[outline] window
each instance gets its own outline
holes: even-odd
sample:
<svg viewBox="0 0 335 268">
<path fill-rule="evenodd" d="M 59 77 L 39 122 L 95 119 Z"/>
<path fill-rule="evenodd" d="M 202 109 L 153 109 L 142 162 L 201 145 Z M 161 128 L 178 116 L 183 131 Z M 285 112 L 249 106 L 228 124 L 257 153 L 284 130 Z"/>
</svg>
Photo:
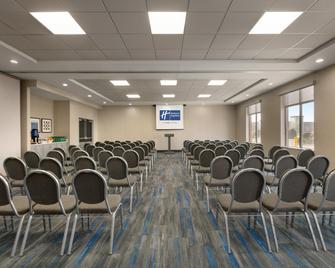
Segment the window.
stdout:
<svg viewBox="0 0 335 268">
<path fill-rule="evenodd" d="M 82 142 L 91 142 L 92 140 L 92 129 L 93 121 L 88 119 L 79 118 L 79 141 Z"/>
<path fill-rule="evenodd" d="M 252 143 L 260 143 L 261 141 L 261 104 L 259 101 L 258 103 L 251 105 L 247 107 L 247 140 Z"/>
<path fill-rule="evenodd" d="M 282 96 L 283 110 L 285 117 L 284 123 L 285 127 L 285 146 L 297 148 L 309 148 L 314 149 L 314 86 L 310 86 L 302 89 L 291 92 Z"/>
</svg>

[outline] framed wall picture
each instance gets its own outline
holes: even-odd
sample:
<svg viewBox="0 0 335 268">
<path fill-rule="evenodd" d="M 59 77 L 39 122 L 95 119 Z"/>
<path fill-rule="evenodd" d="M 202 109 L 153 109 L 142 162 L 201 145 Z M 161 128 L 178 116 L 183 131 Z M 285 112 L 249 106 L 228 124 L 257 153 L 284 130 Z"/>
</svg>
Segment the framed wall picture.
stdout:
<svg viewBox="0 0 335 268">
<path fill-rule="evenodd" d="M 53 120 L 49 119 L 42 118 L 41 121 L 41 132 L 46 133 L 51 133 L 52 131 L 52 121 Z"/>
<path fill-rule="evenodd" d="M 40 126 L 40 118 L 36 118 L 32 117 L 30 119 L 31 129 L 29 130 L 37 129 L 38 133 L 39 132 L 41 131 Z"/>
</svg>

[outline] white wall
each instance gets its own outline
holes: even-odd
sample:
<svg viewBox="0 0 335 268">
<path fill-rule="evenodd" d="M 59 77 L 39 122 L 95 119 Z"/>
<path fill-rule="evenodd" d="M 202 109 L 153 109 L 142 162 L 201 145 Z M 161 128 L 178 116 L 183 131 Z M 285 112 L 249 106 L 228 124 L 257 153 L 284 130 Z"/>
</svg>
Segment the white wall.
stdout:
<svg viewBox="0 0 335 268">
<path fill-rule="evenodd" d="M 173 133 L 176 135 L 172 139 L 172 149 L 181 149 L 184 139 L 220 139 L 235 138 L 235 107 L 231 106 L 217 105 L 204 105 L 199 106 L 186 106 L 184 109 L 184 130 L 155 130 L 155 107 L 151 106 L 116 106 L 106 107 L 99 111 L 99 141 L 110 140 L 135 140 L 139 139 L 144 141 L 149 140 L 155 140 L 157 149 L 162 150 L 167 149 L 167 138 L 163 136 L 166 133 Z"/>
<path fill-rule="evenodd" d="M 6 157 L 11 156 L 15 156 L 19 157 L 21 153 L 21 141 L 20 118 L 20 81 L 9 77 L 2 74 L 0 74 L 0 124 L 1 128 L 0 135 L 0 171 L 3 172 L 3 161 Z"/>
</svg>

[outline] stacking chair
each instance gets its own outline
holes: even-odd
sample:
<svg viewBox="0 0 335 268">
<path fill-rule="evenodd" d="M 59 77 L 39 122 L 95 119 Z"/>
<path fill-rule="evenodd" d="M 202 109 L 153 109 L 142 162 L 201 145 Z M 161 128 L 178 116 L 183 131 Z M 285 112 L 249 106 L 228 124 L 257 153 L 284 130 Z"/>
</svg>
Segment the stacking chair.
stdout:
<svg viewBox="0 0 335 268">
<path fill-rule="evenodd" d="M 250 168 L 256 169 L 262 172 L 264 171 L 265 164 L 263 158 L 259 157 L 261 156 L 254 155 L 252 156 L 250 156 L 245 159 L 244 160 L 242 166 L 243 169 Z"/>
<path fill-rule="evenodd" d="M 220 145 L 221 146 L 217 146 L 215 149 L 215 155 L 217 156 L 221 156 L 225 155 L 225 154 L 227 151 L 226 147 L 224 145 Z"/>
<path fill-rule="evenodd" d="M 261 216 L 262 221 L 266 239 L 268 250 L 271 253 L 271 248 L 267 229 L 264 215 L 262 211 L 262 202 L 263 192 L 265 185 L 265 180 L 263 174 L 258 170 L 249 168 L 238 171 L 233 178 L 231 184 L 231 194 L 220 194 L 217 198 L 217 202 L 216 219 L 218 222 L 218 216 L 219 210 L 223 213 L 224 217 L 225 226 L 226 232 L 226 237 L 228 249 L 228 253 L 231 253 L 229 230 L 228 216 L 241 215 L 247 214 L 250 220 L 250 215 Z"/>
<path fill-rule="evenodd" d="M 70 158 L 72 159 L 73 155 L 76 151 L 80 151 L 82 150 L 78 147 L 71 147 L 71 149 L 69 151 Z"/>
<path fill-rule="evenodd" d="M 253 149 L 259 149 L 263 150 L 264 148 L 265 147 L 261 144 L 257 143 L 253 146 Z"/>
<path fill-rule="evenodd" d="M 19 218 L 20 220 L 19 224 L 12 249 L 11 254 L 12 258 L 15 255 L 17 246 L 20 236 L 23 224 L 25 217 L 29 210 L 29 205 L 27 196 L 20 196 L 16 195 L 12 197 L 10 190 L 10 186 L 4 177 L 0 175 L 0 216 L 6 217 L 7 216 L 13 217 L 14 216 Z"/>
<path fill-rule="evenodd" d="M 72 248 L 77 221 L 78 216 L 85 214 L 107 214 L 111 216 L 112 220 L 111 224 L 110 239 L 110 245 L 109 254 L 113 254 L 113 247 L 115 223 L 115 218 L 117 213 L 120 212 L 121 228 L 122 226 L 122 209 L 121 196 L 117 194 L 108 194 L 108 188 L 107 183 L 105 179 L 101 174 L 96 171 L 92 170 L 80 170 L 74 177 L 72 187 L 74 189 L 76 200 L 76 211 L 73 224 L 69 245 L 68 251 L 68 255 L 70 255 L 72 251 Z"/>
<path fill-rule="evenodd" d="M 316 186 L 320 185 L 322 186 L 325 176 L 326 178 L 327 171 L 329 167 L 329 159 L 324 156 L 314 156 L 314 157 L 310 159 L 307 165 L 307 169 L 312 173 L 314 179 L 314 183 L 315 189 L 316 191 Z"/>
<path fill-rule="evenodd" d="M 112 152 L 114 156 L 117 156 L 122 157 L 123 153 L 124 155 L 125 149 L 123 147 L 119 146 L 115 147 L 114 147 Z"/>
<path fill-rule="evenodd" d="M 307 165 L 310 159 L 312 159 L 315 155 L 314 151 L 310 149 L 307 149 L 300 151 L 297 157 L 299 167 L 307 167 Z"/>
<path fill-rule="evenodd" d="M 79 151 L 75 151 L 72 156 L 73 166 L 74 164 L 74 163 L 78 157 L 85 156 L 89 156 L 89 155 L 86 151 L 82 150 L 77 150 Z"/>
<path fill-rule="evenodd" d="M 210 170 L 212 160 L 215 158 L 215 152 L 209 149 L 204 149 L 206 150 L 202 150 L 199 156 L 199 165 L 194 168 L 196 184 L 196 188 L 198 192 L 199 188 L 199 177 L 200 173 L 202 175 L 210 174 L 211 171 Z"/>
<path fill-rule="evenodd" d="M 98 142 L 95 143 L 96 148 L 97 147 L 100 147 L 102 143 L 98 141 Z"/>
<path fill-rule="evenodd" d="M 109 144 L 108 143 L 105 147 L 105 150 L 112 152 L 114 147 L 113 145 Z"/>
<path fill-rule="evenodd" d="M 56 150 L 51 150 L 53 151 L 49 151 L 46 156 L 52 158 L 53 158 L 59 161 L 62 167 L 65 174 L 68 174 L 74 171 L 74 168 L 70 167 L 66 167 L 65 165 L 65 161 L 63 155 L 60 151 Z M 75 152 L 76 153 L 80 151 Z"/>
<path fill-rule="evenodd" d="M 228 144 L 225 144 L 225 146 L 227 150 L 227 151 L 233 149 L 233 147 L 230 143 L 226 143 Z"/>
<path fill-rule="evenodd" d="M 95 147 L 93 150 L 93 157 L 94 161 L 98 164 L 97 165 L 99 164 L 98 157 L 99 153 L 102 151 L 104 151 L 104 148 L 99 146 L 100 147 Z"/>
<path fill-rule="evenodd" d="M 143 188 L 143 173 L 144 169 L 142 165 L 141 167 L 139 164 L 139 156 L 136 151 L 133 150 L 129 150 L 125 152 L 124 153 L 122 157 L 122 158 L 126 160 L 128 168 L 128 171 L 129 175 L 133 176 L 137 176 L 138 174 L 140 181 L 140 192 L 142 192 Z"/>
<path fill-rule="evenodd" d="M 211 143 L 207 145 L 206 148 L 206 149 L 213 150 L 214 151 L 216 147 L 217 146 L 213 143 Z"/>
<path fill-rule="evenodd" d="M 264 160 L 265 154 L 263 150 L 264 149 L 255 148 L 257 149 L 252 149 L 249 154 L 249 156 L 254 156 L 254 155 L 262 157 Z"/>
<path fill-rule="evenodd" d="M 241 146 L 243 145 L 239 145 L 234 148 L 234 149 L 238 151 L 240 154 L 240 160 L 243 161 L 245 157 L 247 152 L 246 151 L 245 147 Z"/>
<path fill-rule="evenodd" d="M 68 166 L 69 163 L 68 162 L 67 156 L 65 150 L 63 148 L 57 147 L 52 150 L 53 151 L 58 151 L 62 154 L 63 158 L 64 166 Z M 69 171 L 68 169 L 67 171 Z"/>
<path fill-rule="evenodd" d="M 86 156 L 82 156 L 77 158 L 74 164 L 75 171 L 77 172 L 84 169 L 88 169 L 95 170 L 97 169 L 95 161 L 91 158 Z"/>
<path fill-rule="evenodd" d="M 227 156 L 232 160 L 233 164 L 233 172 L 238 170 L 239 165 L 241 157 L 239 151 L 235 149 L 231 149 L 226 152 L 225 156 Z"/>
<path fill-rule="evenodd" d="M 109 151 L 105 150 L 101 151 L 100 151 L 98 155 L 99 170 L 104 174 L 108 173 L 107 172 L 106 167 L 106 162 L 108 159 L 109 158 L 113 156 L 113 153 Z"/>
<path fill-rule="evenodd" d="M 83 147 L 83 148 L 86 152 L 87 147 L 88 145 L 89 147 L 90 143 L 85 143 Z"/>
<path fill-rule="evenodd" d="M 211 165 L 210 171 L 211 171 L 210 175 L 205 176 L 203 182 L 204 180 L 202 191 L 202 196 L 205 189 L 206 193 L 207 201 L 207 208 L 208 212 L 210 211 L 209 200 L 209 188 L 212 187 L 223 187 L 225 188 L 230 186 L 232 170 L 233 166 L 232 160 L 229 157 L 225 156 L 217 156 L 212 160 Z"/>
<path fill-rule="evenodd" d="M 150 172 L 152 169 L 153 165 L 152 158 L 149 154 L 149 147 L 147 145 L 142 143 L 140 146 L 144 150 L 145 154 L 144 160 L 148 161 L 149 164 L 148 169 Z"/>
<path fill-rule="evenodd" d="M 290 155 L 291 154 L 287 151 L 289 150 L 284 149 L 280 149 L 278 150 L 274 153 L 273 158 L 272 164 L 266 164 L 265 169 L 266 172 L 269 173 L 274 173 L 274 170 L 277 162 L 281 157 L 286 155 Z"/>
<path fill-rule="evenodd" d="M 139 157 L 139 165 L 143 167 L 144 167 L 145 171 L 145 181 L 147 181 L 148 177 L 148 169 L 149 161 L 147 160 L 145 160 L 145 152 L 143 148 L 138 146 L 137 146 L 132 150 L 136 151 Z"/>
<path fill-rule="evenodd" d="M 132 212 L 133 206 L 133 197 L 134 187 L 135 189 L 137 194 L 137 181 L 135 177 L 133 176 L 129 176 L 128 171 L 128 166 L 126 160 L 121 157 L 115 156 L 109 158 L 106 163 L 108 181 L 108 185 L 110 188 L 114 188 L 121 187 L 130 188 L 130 204 L 129 208 L 130 212 Z"/>
<path fill-rule="evenodd" d="M 86 148 L 86 152 L 90 155 L 88 156 L 93 157 L 93 151 L 95 147 L 95 146 L 90 144 L 90 146 L 89 144 Z"/>
<path fill-rule="evenodd" d="M 6 172 L 6 176 L 9 181 L 11 188 L 20 188 L 22 193 L 24 183 L 24 178 L 26 177 L 27 173 L 27 168 L 25 163 L 20 159 L 16 157 L 9 157 L 4 160 L 3 164 L 5 172 Z"/>
<path fill-rule="evenodd" d="M 191 173 L 191 165 L 190 163 L 193 159 L 194 161 L 194 151 L 196 148 L 196 147 L 200 146 L 196 143 L 193 143 L 190 147 L 190 154 L 187 154 L 187 161 L 186 166 L 188 171 L 189 170 Z M 203 146 L 205 147 L 204 144 Z"/>
<path fill-rule="evenodd" d="M 193 174 L 193 167 L 195 167 L 199 165 L 199 158 L 200 154 L 204 149 L 205 151 L 205 147 L 199 145 L 199 146 L 196 147 L 194 151 L 194 159 L 190 161 L 191 176 L 192 178 L 194 177 Z"/>
<path fill-rule="evenodd" d="M 184 160 L 185 155 L 187 151 L 187 146 L 189 142 L 188 140 L 184 140 L 183 145 L 183 147 L 181 151 L 182 155 L 182 159 Z"/>
<path fill-rule="evenodd" d="M 277 150 L 281 149 L 281 146 L 277 145 L 274 146 L 269 149 L 268 155 L 265 159 L 265 163 L 268 164 L 272 164 L 274 154 Z"/>
<path fill-rule="evenodd" d="M 68 152 L 71 156 L 71 150 L 74 148 L 79 148 L 75 145 L 69 145 L 68 148 Z"/>
<path fill-rule="evenodd" d="M 149 142 L 144 143 L 145 147 L 146 145 L 148 149 L 148 155 L 150 158 L 152 162 L 152 167 L 153 167 L 155 159 L 155 152 L 153 150 L 153 145 Z"/>
<path fill-rule="evenodd" d="M 122 146 L 125 151 L 130 150 L 133 148 L 128 144 L 126 144 Z"/>
<path fill-rule="evenodd" d="M 58 179 L 53 173 L 42 170 L 36 170 L 27 175 L 24 181 L 25 190 L 26 190 L 29 201 L 29 216 L 23 240 L 20 252 L 20 256 L 23 255 L 29 231 L 33 216 L 38 215 L 46 216 L 59 215 L 64 215 L 66 218 L 66 222 L 61 249 L 61 255 L 65 254 L 64 253 L 66 242 L 69 225 L 72 212 L 75 209 L 76 203 L 75 197 L 71 195 L 61 195 L 61 188 Z"/>
<path fill-rule="evenodd" d="M 38 154 L 36 152 L 32 151 L 28 151 L 24 153 L 23 158 L 24 162 L 25 162 L 28 169 L 31 170 L 37 169 L 39 165 L 40 158 Z"/>
<path fill-rule="evenodd" d="M 273 216 L 277 215 L 280 216 L 280 213 L 286 213 L 286 218 L 289 213 L 303 213 L 308 224 L 313 240 L 315 248 L 318 252 L 318 247 L 314 233 L 307 211 L 307 205 L 309 202 L 309 193 L 313 184 L 313 177 L 311 173 L 306 169 L 302 168 L 296 168 L 285 173 L 279 182 L 278 193 L 264 194 L 263 199 L 263 205 L 267 210 L 270 219 L 272 230 L 273 235 L 275 243 L 276 252 L 278 252 L 278 242 L 276 232 L 274 225 Z M 302 202 L 306 201 L 304 205 Z"/>
</svg>

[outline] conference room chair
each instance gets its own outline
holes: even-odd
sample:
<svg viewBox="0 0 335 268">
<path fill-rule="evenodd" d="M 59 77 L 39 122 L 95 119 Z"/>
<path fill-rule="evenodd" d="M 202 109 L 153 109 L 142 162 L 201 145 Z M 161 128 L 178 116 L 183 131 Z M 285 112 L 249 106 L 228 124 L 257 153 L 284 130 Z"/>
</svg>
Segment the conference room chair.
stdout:
<svg viewBox="0 0 335 268">
<path fill-rule="evenodd" d="M 105 140 L 104 143 L 106 144 L 110 144 L 110 141 L 109 140 Z"/>
<path fill-rule="evenodd" d="M 187 151 L 187 144 L 190 142 L 188 140 L 184 140 L 183 142 L 183 146 L 181 152 L 182 156 L 182 160 L 184 160 L 185 155 Z"/>
<path fill-rule="evenodd" d="M 215 149 L 215 151 L 214 151 L 216 156 L 220 156 L 225 155 L 225 154 L 227 151 L 226 147 L 223 145 L 219 145 L 221 146 L 217 146 Z"/>
<path fill-rule="evenodd" d="M 326 177 L 328 168 L 329 168 L 330 162 L 328 158 L 324 156 L 320 155 L 312 157 L 310 160 L 309 160 L 306 168 L 310 171 L 313 176 L 314 180 L 314 191 L 316 191 L 316 187 L 318 186 L 322 186 L 325 178 Z"/>
<path fill-rule="evenodd" d="M 267 245 L 268 251 L 271 252 L 270 242 L 265 220 L 264 214 L 262 210 L 262 204 L 263 192 L 265 185 L 265 180 L 263 174 L 258 170 L 250 168 L 238 171 L 233 178 L 231 184 L 231 194 L 219 194 L 217 198 L 216 219 L 218 223 L 219 211 L 223 213 L 224 219 L 227 244 L 229 255 L 231 252 L 229 226 L 229 217 L 235 216 L 248 215 L 248 223 L 250 223 L 250 215 L 261 217 Z"/>
<path fill-rule="evenodd" d="M 147 145 L 143 143 L 139 146 L 144 149 L 145 155 L 144 159 L 149 162 L 148 170 L 151 171 L 153 167 L 152 157 L 151 157 L 149 153 L 149 149 L 148 145 Z"/>
<path fill-rule="evenodd" d="M 327 213 L 333 213 L 335 210 L 335 170 L 333 170 L 325 177 L 322 192 L 318 193 L 314 192 L 315 193 L 310 193 L 307 203 L 308 208 L 312 216 L 317 227 L 317 229 L 321 242 L 324 251 L 327 251 L 327 248 L 324 239 L 317 216 L 319 215 L 324 217 Z M 304 204 L 306 202 L 303 200 Z"/>
<path fill-rule="evenodd" d="M 280 179 L 282 178 L 287 171 L 297 168 L 297 161 L 295 157 L 290 155 L 285 155 L 278 159 L 275 166 L 273 175 L 265 175 L 267 188 L 270 194 L 271 191 L 271 187 L 278 187 Z"/>
<path fill-rule="evenodd" d="M 264 148 L 263 144 L 257 143 L 255 144 L 254 144 L 252 149 L 260 149 L 264 150 Z"/>
<path fill-rule="evenodd" d="M 107 144 L 102 142 L 100 143 L 100 147 L 105 148 Z"/>
<path fill-rule="evenodd" d="M 52 150 L 59 151 L 63 156 L 64 162 L 64 166 L 68 166 L 69 165 L 68 161 L 68 157 L 65 150 L 64 149 L 60 147 L 57 147 Z"/>
<path fill-rule="evenodd" d="M 87 169 L 96 170 L 97 168 L 95 161 L 90 157 L 84 156 L 82 156 L 77 158 L 74 164 L 75 171 L 77 172 L 81 170 Z"/>
<path fill-rule="evenodd" d="M 26 178 L 27 172 L 27 167 L 23 160 L 19 158 L 15 157 L 9 157 L 4 160 L 3 165 L 6 174 L 6 178 L 7 178 L 12 189 L 13 188 L 20 188 L 21 192 L 22 193 L 23 193 L 24 181 L 25 176 Z"/>
<path fill-rule="evenodd" d="M 229 157 L 232 160 L 233 164 L 233 172 L 236 172 L 238 170 L 241 157 L 239 151 L 235 149 L 232 149 L 228 150 L 225 154 L 225 156 Z"/>
<path fill-rule="evenodd" d="M 106 163 L 108 159 L 109 158 L 113 156 L 114 156 L 112 152 L 105 150 L 99 152 L 98 157 L 99 171 L 103 173 L 103 174 L 107 174 L 106 165 Z"/>
<path fill-rule="evenodd" d="M 101 144 L 103 144 L 99 141 L 97 141 L 97 143 L 96 141 L 94 145 L 97 147 L 100 147 Z"/>
<path fill-rule="evenodd" d="M 106 214 L 111 216 L 111 221 L 109 254 L 113 254 L 115 219 L 118 212 L 120 215 L 121 229 L 123 225 L 121 196 L 117 194 L 108 194 L 108 188 L 106 180 L 100 173 L 94 170 L 80 170 L 74 177 L 72 187 L 74 191 L 76 199 L 76 207 L 70 240 L 68 250 L 68 256 L 72 253 L 73 242 L 78 218 L 79 217 L 85 214 L 90 215 L 99 215 Z"/>
<path fill-rule="evenodd" d="M 51 172 L 41 170 L 37 170 L 28 174 L 25 179 L 24 182 L 25 189 L 29 200 L 29 216 L 24 235 L 22 245 L 21 244 L 20 256 L 24 255 L 24 252 L 33 216 L 57 216 L 62 215 L 66 217 L 66 221 L 60 254 L 63 255 L 65 248 L 67 236 L 70 220 L 72 213 L 76 206 L 76 201 L 74 196 L 70 195 L 61 195 L 61 187 L 58 178 Z"/>
<path fill-rule="evenodd" d="M 195 167 L 194 166 L 195 178 L 197 192 L 199 189 L 199 178 L 200 174 L 202 177 L 203 175 L 210 174 L 211 171 L 210 170 L 212 160 L 215 158 L 215 153 L 214 151 L 209 149 L 204 149 L 206 150 L 202 150 L 199 156 L 199 165 Z"/>
<path fill-rule="evenodd" d="M 151 142 L 147 142 L 143 144 L 146 145 L 148 148 L 148 154 L 150 157 L 152 162 L 152 166 L 153 166 L 156 158 L 156 153 L 155 153 L 153 144 Z"/>
<path fill-rule="evenodd" d="M 97 164 L 98 166 L 99 164 L 98 156 L 101 151 L 104 151 L 104 148 L 99 146 L 100 147 L 95 147 L 93 150 L 93 158 L 94 160 Z"/>
<path fill-rule="evenodd" d="M 187 171 L 188 169 L 191 173 L 191 167 L 190 163 L 193 159 L 194 161 L 194 151 L 197 146 L 200 146 L 196 143 L 193 143 L 190 147 L 190 152 L 191 153 L 187 154 L 187 161 L 186 165 Z M 202 146 L 206 147 L 205 145 Z"/>
<path fill-rule="evenodd" d="M 243 145 L 239 145 L 234 148 L 234 149 L 238 151 L 239 151 L 240 155 L 240 160 L 243 160 L 245 157 L 247 153 L 245 147 L 241 146 Z"/>
<path fill-rule="evenodd" d="M 124 153 L 122 157 L 122 158 L 126 160 L 128 168 L 128 174 L 131 176 L 138 176 L 140 180 L 140 192 L 144 191 L 143 190 L 143 174 L 145 170 L 145 168 L 144 167 L 139 165 L 139 157 L 138 153 L 134 150 L 129 150 L 125 152 Z"/>
<path fill-rule="evenodd" d="M 125 149 L 123 147 L 119 146 L 115 147 L 114 147 L 112 152 L 114 156 L 117 156 L 122 157 L 122 156 L 125 151 Z"/>
<path fill-rule="evenodd" d="M 281 157 L 286 155 L 290 155 L 289 151 L 285 149 L 278 149 L 274 154 L 272 164 L 266 164 L 265 167 L 265 172 L 270 173 L 274 173 L 274 170 L 277 162 Z"/>
<path fill-rule="evenodd" d="M 63 168 L 61 165 L 61 163 L 56 159 L 48 157 L 44 158 L 40 161 L 40 163 L 39 168 L 42 170 L 48 171 L 53 173 L 58 179 L 60 183 L 61 187 L 64 187 L 67 194 L 69 194 L 71 186 L 72 180 L 72 176 L 70 175 L 64 175 Z"/>
<path fill-rule="evenodd" d="M 86 147 L 86 152 L 90 155 L 88 156 L 93 157 L 93 151 L 95 147 L 95 146 L 91 144 Z"/>
<path fill-rule="evenodd" d="M 199 160 L 200 154 L 204 149 L 205 151 L 205 147 L 204 147 L 200 145 L 198 145 L 194 150 L 194 159 L 190 161 L 190 167 L 191 173 L 191 177 L 194 178 L 194 175 L 193 168 L 199 165 Z"/>
<path fill-rule="evenodd" d="M 154 162 L 157 158 L 157 149 L 155 147 L 155 143 L 152 139 L 151 141 L 147 142 L 150 143 L 151 147 L 151 153 L 153 153 L 154 157 Z"/>
<path fill-rule="evenodd" d="M 128 165 L 126 161 L 126 160 L 121 157 L 117 156 L 113 157 L 109 158 L 106 163 L 108 181 L 107 182 L 109 187 L 113 189 L 113 187 L 116 191 L 118 187 L 123 188 L 130 188 L 130 202 L 129 209 L 131 213 L 133 209 L 133 199 L 134 189 L 136 190 L 137 198 L 138 201 L 137 180 L 137 178 L 133 176 L 129 176 L 128 169 Z"/>
<path fill-rule="evenodd" d="M 233 164 L 232 161 L 229 157 L 225 156 L 216 156 L 212 161 L 211 163 L 210 174 L 205 176 L 203 180 L 202 195 L 203 196 L 204 191 L 206 192 L 207 210 L 209 213 L 210 211 L 209 200 L 209 190 L 211 187 L 224 188 L 230 187 Z"/>
<path fill-rule="evenodd" d="M 60 151 L 56 150 L 52 150 L 47 153 L 46 157 L 54 158 L 54 159 L 58 160 L 63 168 L 63 172 L 66 174 L 72 173 L 74 170 L 74 168 L 72 167 L 66 167 L 65 165 L 65 161 L 63 155 Z"/>
<path fill-rule="evenodd" d="M 125 151 L 133 149 L 132 148 L 129 144 L 125 144 L 123 145 L 122 146 L 122 147 Z"/>
<path fill-rule="evenodd" d="M 263 159 L 265 158 L 265 154 L 263 150 L 264 149 L 257 148 L 256 149 L 252 149 L 249 154 L 249 156 L 253 156 L 254 155 L 262 157 Z"/>
<path fill-rule="evenodd" d="M 263 158 L 259 156 L 255 155 L 247 157 L 243 160 L 242 169 L 244 169 L 251 168 L 256 169 L 262 172 L 264 171 L 265 164 Z"/>
<path fill-rule="evenodd" d="M 313 176 L 307 169 L 303 168 L 296 168 L 285 173 L 279 182 L 278 191 L 277 193 L 264 194 L 262 203 L 267 210 L 269 216 L 274 240 L 276 252 L 279 250 L 277 236 L 274 224 L 273 217 L 276 216 L 285 216 L 287 221 L 289 213 L 293 213 L 292 218 L 293 219 L 296 213 L 300 213 L 304 214 L 306 220 L 311 234 L 316 251 L 318 251 L 318 247 L 314 233 L 308 214 L 309 193 L 313 184 Z M 307 202 L 303 203 L 304 199 Z"/>
<path fill-rule="evenodd" d="M 72 148 L 78 148 L 78 146 L 74 145 L 69 145 L 68 148 L 68 152 L 70 153 Z"/>
<path fill-rule="evenodd" d="M 105 150 L 111 152 L 113 151 L 114 146 L 110 144 L 108 144 L 105 146 Z"/>
<path fill-rule="evenodd" d="M 245 143 L 241 143 L 240 146 L 241 146 L 245 149 L 246 155 L 248 154 L 249 148 L 247 144 Z"/>
<path fill-rule="evenodd" d="M 273 146 L 269 149 L 267 157 L 265 157 L 265 163 L 268 164 L 272 164 L 274 154 L 277 150 L 281 149 L 281 146 L 277 145 L 276 145 L 274 146 Z"/>
<path fill-rule="evenodd" d="M 217 146 L 213 143 L 208 144 L 205 148 L 211 150 L 213 150 L 214 151 L 216 147 Z"/>
<path fill-rule="evenodd" d="M 89 147 L 90 143 L 85 143 L 83 147 L 83 148 L 86 152 L 87 147 L 88 145 Z"/>
<path fill-rule="evenodd" d="M 10 192 L 10 187 L 7 181 L 4 177 L 0 175 L 0 216 L 3 216 L 6 224 L 6 217 L 16 217 L 19 219 L 19 223 L 15 237 L 13 246 L 11 252 L 12 257 L 15 255 L 23 224 L 25 217 L 29 210 L 29 205 L 27 196 L 22 196 L 16 195 L 12 197 L 11 190 Z M 4 226 L 7 227 L 7 225 Z"/>
<path fill-rule="evenodd" d="M 298 155 L 297 154 L 298 165 L 301 167 L 307 167 L 308 161 L 315 156 L 315 154 L 313 150 L 309 149 L 305 149 L 305 150 L 300 151 Z"/>
<path fill-rule="evenodd" d="M 72 147 L 69 152 L 70 165 L 74 166 L 73 165 L 74 161 L 73 162 L 73 157 L 74 153 L 78 151 L 82 151 L 82 149 L 78 147 Z"/>
<path fill-rule="evenodd" d="M 24 162 L 25 162 L 28 169 L 28 170 L 32 170 L 37 169 L 39 165 L 40 157 L 37 152 L 32 151 L 28 151 L 24 153 L 23 158 Z"/>
<path fill-rule="evenodd" d="M 227 150 L 227 151 L 233 149 L 233 147 L 230 143 L 226 143 L 225 146 Z"/>
<path fill-rule="evenodd" d="M 82 150 L 78 150 L 74 152 L 72 156 L 72 165 L 74 165 L 74 163 L 78 157 L 85 156 L 89 156 L 89 155 L 86 151 Z"/>
<path fill-rule="evenodd" d="M 137 152 L 139 159 L 139 165 L 144 168 L 145 174 L 145 181 L 147 181 L 148 177 L 148 168 L 149 164 L 150 164 L 148 160 L 145 160 L 145 152 L 143 148 L 138 146 L 136 147 L 134 147 L 133 150 Z"/>
</svg>

